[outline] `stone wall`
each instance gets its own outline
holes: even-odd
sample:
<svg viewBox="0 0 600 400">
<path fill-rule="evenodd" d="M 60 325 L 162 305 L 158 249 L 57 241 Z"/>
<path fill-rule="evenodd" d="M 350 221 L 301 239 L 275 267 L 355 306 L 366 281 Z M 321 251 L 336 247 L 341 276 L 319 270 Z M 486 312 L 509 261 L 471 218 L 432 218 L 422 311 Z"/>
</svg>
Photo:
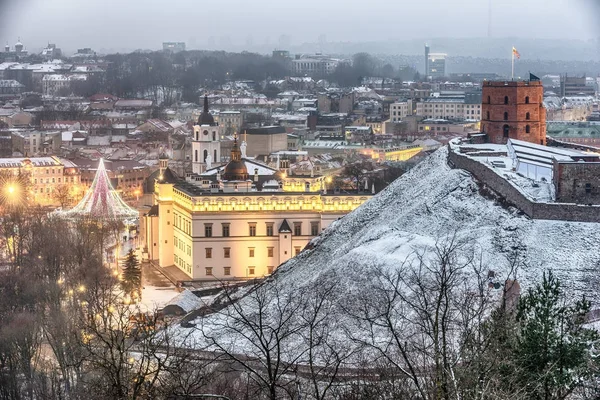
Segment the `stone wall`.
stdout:
<svg viewBox="0 0 600 400">
<path fill-rule="evenodd" d="M 583 222 L 593 222 L 600 223 L 600 207 L 596 206 L 589 206 L 570 203 L 540 203 L 534 202 L 528 198 L 510 183 L 487 166 L 464 155 L 458 154 L 449 148 L 448 157 L 448 162 L 451 167 L 463 169 L 469 172 L 476 179 L 500 196 L 508 203 L 517 208 L 533 219 L 561 220 Z"/>
<path fill-rule="evenodd" d="M 554 160 L 554 182 L 556 189 L 558 202 L 577 202 L 583 204 L 589 204 L 600 205 L 600 162 L 571 162 L 567 163 Z"/>
</svg>

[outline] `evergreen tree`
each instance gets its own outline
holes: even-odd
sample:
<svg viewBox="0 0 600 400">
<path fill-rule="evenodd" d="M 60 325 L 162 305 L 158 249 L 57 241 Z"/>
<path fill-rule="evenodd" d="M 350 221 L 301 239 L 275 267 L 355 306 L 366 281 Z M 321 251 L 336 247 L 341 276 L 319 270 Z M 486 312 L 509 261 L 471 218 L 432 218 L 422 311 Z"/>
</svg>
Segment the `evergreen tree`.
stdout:
<svg viewBox="0 0 600 400">
<path fill-rule="evenodd" d="M 141 268 L 133 249 L 130 249 L 123 264 L 123 273 L 122 288 L 125 292 L 127 294 L 131 295 L 138 292 L 140 288 L 141 284 Z"/>
<path fill-rule="evenodd" d="M 549 272 L 544 274 L 542 283 L 531 289 L 519 300 L 517 319 L 519 330 L 515 351 L 516 373 L 522 387 L 526 390 L 528 398 L 533 399 L 553 400 L 564 399 L 591 377 L 591 373 L 598 362 L 594 352 L 600 342 L 598 332 L 584 327 L 585 317 L 590 309 L 590 303 L 584 298 L 573 303 L 568 302 L 559 281 Z"/>
</svg>

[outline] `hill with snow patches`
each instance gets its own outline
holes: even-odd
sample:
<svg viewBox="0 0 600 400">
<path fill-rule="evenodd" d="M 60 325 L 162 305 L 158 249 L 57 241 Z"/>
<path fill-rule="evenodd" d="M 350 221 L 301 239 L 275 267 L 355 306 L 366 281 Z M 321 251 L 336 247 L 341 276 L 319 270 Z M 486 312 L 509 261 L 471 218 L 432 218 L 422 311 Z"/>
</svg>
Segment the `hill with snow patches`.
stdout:
<svg viewBox="0 0 600 400">
<path fill-rule="evenodd" d="M 333 273 L 347 288 L 360 287 L 361 281 L 368 280 L 370 267 L 377 265 L 396 268 L 413 252 L 424 245 L 430 245 L 454 233 L 470 241 L 482 251 L 483 263 L 500 274 L 508 267 L 506 260 L 516 249 L 523 258 L 517 277 L 525 284 L 540 280 L 543 269 L 552 269 L 569 289 L 585 293 L 595 301 L 600 301 L 600 295 L 597 290 L 600 270 L 600 224 L 593 224 L 529 219 L 515 209 L 505 209 L 494 201 L 479 195 L 479 184 L 464 170 L 450 168 L 446 163 L 447 149 L 441 149 L 361 207 L 338 221 L 315 240 L 314 249 L 305 252 L 280 267 L 275 277 L 284 287 L 288 284 L 292 287 L 309 284 Z"/>
<path fill-rule="evenodd" d="M 511 258 L 516 255 L 519 261 L 516 276 L 524 289 L 541 279 L 543 271 L 551 269 L 570 293 L 577 294 L 585 293 L 597 308 L 599 304 L 600 236 L 599 224 L 538 220 L 530 219 L 514 208 L 502 206 L 502 202 L 481 195 L 480 185 L 464 170 L 450 168 L 447 164 L 447 149 L 440 149 L 393 183 L 389 187 L 354 211 L 334 223 L 312 242 L 310 248 L 281 266 L 264 284 L 266 289 L 272 288 L 277 295 L 293 297 L 297 293 L 302 293 L 309 300 L 314 288 L 326 281 L 335 286 L 330 307 L 341 309 L 369 296 L 377 283 L 372 279 L 374 270 L 396 270 L 414 266 L 420 254 L 428 254 L 436 243 L 442 243 L 452 237 L 459 238 L 484 271 L 493 270 L 502 282 L 509 272 Z M 191 321 L 210 330 L 219 331 L 228 317 L 222 313 Z M 237 307 L 256 308 L 256 299 L 241 298 Z M 335 320 L 338 329 L 344 329 L 345 318 L 341 317 Z M 202 342 L 202 334 L 196 333 L 191 336 Z M 471 272 L 467 269 L 462 272 L 468 281 Z M 232 337 L 230 343 L 233 347 L 240 343 Z"/>
</svg>

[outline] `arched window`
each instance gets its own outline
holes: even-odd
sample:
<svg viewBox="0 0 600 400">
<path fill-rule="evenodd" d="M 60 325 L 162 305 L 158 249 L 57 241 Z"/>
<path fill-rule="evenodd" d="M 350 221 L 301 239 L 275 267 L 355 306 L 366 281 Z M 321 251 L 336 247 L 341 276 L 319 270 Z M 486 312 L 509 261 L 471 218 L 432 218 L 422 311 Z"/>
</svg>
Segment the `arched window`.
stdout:
<svg viewBox="0 0 600 400">
<path fill-rule="evenodd" d="M 510 129 L 509 125 L 504 125 L 503 128 L 503 136 L 504 138 L 508 138 L 509 136 L 509 129 Z"/>
<path fill-rule="evenodd" d="M 198 150 L 195 150 L 195 162 L 198 162 Z"/>
<path fill-rule="evenodd" d="M 208 155 L 208 151 L 206 150 L 204 150 L 203 155 L 203 162 L 207 162 L 206 161 Z"/>
<path fill-rule="evenodd" d="M 488 110 L 486 114 L 487 118 L 485 119 L 489 120 L 490 118 L 490 113 Z"/>
<path fill-rule="evenodd" d="M 531 133 L 531 130 L 530 125 L 526 125 L 526 130 L 525 128 L 526 133 Z"/>
<path fill-rule="evenodd" d="M 216 132 L 213 131 L 212 136 L 212 141 L 216 141 Z"/>
<path fill-rule="evenodd" d="M 504 101 L 505 106 L 507 104 L 509 104 L 509 97 L 507 96 L 505 96 Z"/>
<path fill-rule="evenodd" d="M 508 112 L 504 112 L 504 120 L 507 121 L 508 119 Z"/>
<path fill-rule="evenodd" d="M 217 151 L 215 148 L 214 153 L 213 162 L 218 162 L 221 161 L 217 159 Z"/>
<path fill-rule="evenodd" d="M 530 114 L 528 111 L 526 114 L 526 120 L 530 120 Z"/>
<path fill-rule="evenodd" d="M 199 140 L 199 133 L 200 132 L 196 131 L 196 140 Z"/>
<path fill-rule="evenodd" d="M 490 104 L 491 104 L 491 98 L 489 95 L 487 98 L 487 103 Z"/>
<path fill-rule="evenodd" d="M 525 103 L 528 104 L 530 103 L 530 99 L 529 96 L 526 96 L 525 99 Z"/>
</svg>

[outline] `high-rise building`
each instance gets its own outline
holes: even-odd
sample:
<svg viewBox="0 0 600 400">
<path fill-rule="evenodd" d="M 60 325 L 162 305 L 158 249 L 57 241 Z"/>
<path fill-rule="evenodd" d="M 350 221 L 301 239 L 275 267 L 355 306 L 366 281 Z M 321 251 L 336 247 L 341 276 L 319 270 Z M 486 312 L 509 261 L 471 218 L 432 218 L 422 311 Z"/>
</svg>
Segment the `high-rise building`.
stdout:
<svg viewBox="0 0 600 400">
<path fill-rule="evenodd" d="M 186 49 L 185 42 L 163 42 L 163 51 L 169 51 L 175 53 L 179 52 L 187 50 Z"/>
<path fill-rule="evenodd" d="M 429 59 L 430 49 L 428 45 L 429 44 L 425 44 L 425 70 L 424 68 L 425 73 L 424 74 L 426 79 L 428 75 L 429 77 Z"/>
<path fill-rule="evenodd" d="M 569 96 L 595 96 L 596 88 L 592 85 L 587 85 L 587 79 L 585 76 L 581 77 L 570 77 L 565 74 L 560 77 L 560 93 L 562 97 Z"/>
<path fill-rule="evenodd" d="M 446 54 L 442 53 L 429 53 L 428 62 L 428 71 L 427 76 L 433 79 L 440 78 L 446 76 Z"/>
<path fill-rule="evenodd" d="M 483 83 L 481 132 L 486 133 L 489 141 L 498 144 L 506 144 L 509 139 L 515 139 L 543 145 L 546 143 L 546 110 L 543 104 L 543 87 L 541 81 L 487 81 Z"/>
</svg>

